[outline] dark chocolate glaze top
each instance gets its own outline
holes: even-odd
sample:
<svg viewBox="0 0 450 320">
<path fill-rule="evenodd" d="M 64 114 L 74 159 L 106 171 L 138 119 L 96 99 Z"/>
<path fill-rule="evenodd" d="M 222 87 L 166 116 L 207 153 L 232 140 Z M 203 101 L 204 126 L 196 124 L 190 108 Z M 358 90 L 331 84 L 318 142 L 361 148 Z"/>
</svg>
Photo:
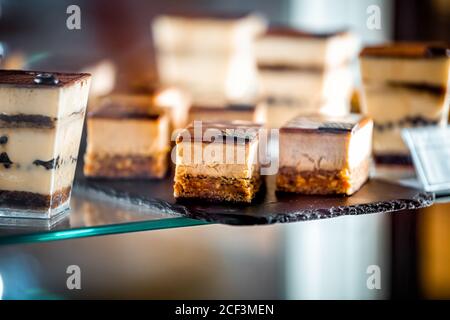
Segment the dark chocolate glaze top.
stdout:
<svg viewBox="0 0 450 320">
<path fill-rule="evenodd" d="M 42 71 L 35 71 L 13 70 L 0 70 L 0 85 L 11 85 L 19 87 L 63 87 L 74 83 L 81 80 L 89 78 L 91 75 L 87 73 L 65 73 Z M 45 84 L 44 85 L 35 83 L 34 80 L 36 76 L 41 73 L 50 73 L 54 75 L 60 82 L 51 85 Z"/>
<path fill-rule="evenodd" d="M 360 54 L 361 57 L 378 57 L 415 58 L 441 58 L 450 57 L 450 48 L 449 44 L 443 43 L 430 43 L 408 42 L 398 42 L 396 43 L 390 43 L 382 45 L 365 47 Z"/>
<path fill-rule="evenodd" d="M 308 32 L 303 30 L 297 29 L 291 27 L 280 25 L 272 25 L 268 30 L 266 34 L 268 36 L 292 37 L 297 38 L 311 38 L 324 39 L 348 33 L 348 29 L 337 30 L 330 32 Z"/>
<path fill-rule="evenodd" d="M 301 116 L 295 118 L 288 122 L 287 124 L 280 128 L 280 132 L 295 132 L 318 133 L 348 134 L 351 134 L 372 121 L 370 119 L 359 114 L 351 114 L 344 116 L 325 116 L 321 115 Z"/>
<path fill-rule="evenodd" d="M 186 138 L 190 139 L 190 141 L 210 143 L 218 140 L 216 139 L 222 139 L 222 142 L 227 142 L 227 139 L 231 139 L 238 144 L 245 144 L 250 143 L 256 139 L 257 139 L 259 131 L 262 127 L 262 125 L 247 121 L 197 121 L 201 123 L 201 135 L 196 135 L 196 131 L 193 123 L 179 133 L 176 140 L 176 143 L 180 143 Z M 215 137 L 212 139 L 208 138 Z"/>
<path fill-rule="evenodd" d="M 156 120 L 162 115 L 162 111 L 151 105 L 150 100 L 148 104 L 126 102 L 122 101 L 118 101 L 113 98 L 110 99 L 104 98 L 104 101 L 96 108 L 92 111 L 88 113 L 88 118 L 118 119 L 129 119 Z"/>
<path fill-rule="evenodd" d="M 173 17 L 183 18 L 196 19 L 206 19 L 229 20 L 235 20 L 242 19 L 251 15 L 253 13 L 247 12 L 206 12 L 184 11 L 185 12 L 178 11 L 174 11 L 169 13 L 165 14 L 166 16 Z"/>
<path fill-rule="evenodd" d="M 193 106 L 189 109 L 192 111 L 200 111 L 205 110 L 214 112 L 215 111 L 222 112 L 223 110 L 227 110 L 241 112 L 245 112 L 252 111 L 255 109 L 255 105 L 251 104 L 232 104 L 221 107 L 205 106 Z"/>
</svg>

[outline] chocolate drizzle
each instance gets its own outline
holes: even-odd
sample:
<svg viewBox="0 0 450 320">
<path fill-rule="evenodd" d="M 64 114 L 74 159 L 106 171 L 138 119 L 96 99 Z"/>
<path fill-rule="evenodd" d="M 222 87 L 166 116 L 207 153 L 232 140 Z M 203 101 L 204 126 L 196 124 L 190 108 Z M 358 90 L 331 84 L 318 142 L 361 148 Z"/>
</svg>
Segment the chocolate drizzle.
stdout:
<svg viewBox="0 0 450 320">
<path fill-rule="evenodd" d="M 58 156 L 55 160 L 55 158 L 48 161 L 36 160 L 32 163 L 35 165 L 38 166 L 43 166 L 46 170 L 50 170 L 58 168 L 60 165 L 60 157 Z"/>
</svg>

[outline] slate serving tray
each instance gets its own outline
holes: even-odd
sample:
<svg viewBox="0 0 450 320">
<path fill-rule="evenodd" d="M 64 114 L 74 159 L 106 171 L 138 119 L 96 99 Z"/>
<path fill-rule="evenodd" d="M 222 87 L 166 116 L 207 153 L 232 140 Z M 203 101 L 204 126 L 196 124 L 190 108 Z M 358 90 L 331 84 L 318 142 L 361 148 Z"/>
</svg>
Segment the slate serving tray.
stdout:
<svg viewBox="0 0 450 320">
<path fill-rule="evenodd" d="M 266 187 L 252 204 L 232 204 L 210 203 L 198 201 L 176 201 L 173 196 L 173 175 L 161 180 L 116 180 L 88 179 L 81 175 L 77 177 L 75 185 L 75 192 L 81 192 L 104 197 L 105 195 L 111 199 L 145 207 L 151 211 L 180 216 L 184 216 L 209 222 L 236 225 L 247 225 L 281 223 L 329 218 L 348 215 L 391 212 L 421 208 L 429 206 L 434 202 L 434 194 L 374 179 L 365 184 L 362 189 L 350 197 L 342 196 L 311 196 L 281 193 L 275 192 L 275 176 L 267 177 Z"/>
</svg>

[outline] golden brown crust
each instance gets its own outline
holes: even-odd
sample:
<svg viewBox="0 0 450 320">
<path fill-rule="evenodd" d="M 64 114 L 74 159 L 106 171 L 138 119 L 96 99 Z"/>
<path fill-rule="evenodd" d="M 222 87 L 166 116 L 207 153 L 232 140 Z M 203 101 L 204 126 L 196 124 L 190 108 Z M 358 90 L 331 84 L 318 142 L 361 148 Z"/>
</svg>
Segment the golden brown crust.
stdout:
<svg viewBox="0 0 450 320">
<path fill-rule="evenodd" d="M 365 160 L 358 167 L 352 170 L 345 168 L 338 170 L 297 171 L 295 168 L 289 167 L 280 168 L 276 181 L 277 191 L 307 194 L 329 195 L 327 194 L 340 194 L 351 195 L 360 189 L 360 188 L 368 178 L 368 174 L 370 165 L 370 159 Z"/>
<path fill-rule="evenodd" d="M 179 175 L 175 177 L 174 192 L 174 196 L 177 198 L 196 198 L 211 201 L 243 202 L 250 203 L 255 197 L 261 186 L 261 179 L 259 175 L 256 175 L 249 179 L 242 179 L 223 177 L 193 176 L 191 175 Z"/>
<path fill-rule="evenodd" d="M 129 155 L 108 155 L 86 154 L 85 158 L 84 173 L 87 177 L 116 178 L 163 178 L 167 172 L 168 164 L 168 156 L 167 152 L 162 152 L 151 156 Z"/>
</svg>

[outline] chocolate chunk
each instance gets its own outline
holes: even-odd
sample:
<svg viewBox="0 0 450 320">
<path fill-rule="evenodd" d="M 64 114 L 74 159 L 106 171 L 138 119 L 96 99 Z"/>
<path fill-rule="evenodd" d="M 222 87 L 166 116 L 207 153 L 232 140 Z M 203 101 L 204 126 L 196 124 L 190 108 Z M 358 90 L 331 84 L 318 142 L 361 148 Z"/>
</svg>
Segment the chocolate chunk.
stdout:
<svg viewBox="0 0 450 320">
<path fill-rule="evenodd" d="M 6 169 L 10 168 L 10 167 L 13 163 L 10 159 L 7 153 L 6 152 L 2 152 L 0 155 L 0 162 Z"/>
<path fill-rule="evenodd" d="M 56 85 L 59 83 L 59 79 L 53 74 L 49 73 L 38 73 L 33 80 L 35 84 L 50 85 Z"/>
<path fill-rule="evenodd" d="M 1 136 L 0 139 L 0 145 L 3 145 L 7 143 L 8 141 L 8 137 L 6 136 Z"/>
<path fill-rule="evenodd" d="M 59 162 L 60 158 L 59 155 L 56 159 L 52 159 L 48 161 L 36 160 L 32 163 L 37 166 L 42 166 L 47 170 L 49 170 L 54 169 L 59 167 Z"/>
</svg>

